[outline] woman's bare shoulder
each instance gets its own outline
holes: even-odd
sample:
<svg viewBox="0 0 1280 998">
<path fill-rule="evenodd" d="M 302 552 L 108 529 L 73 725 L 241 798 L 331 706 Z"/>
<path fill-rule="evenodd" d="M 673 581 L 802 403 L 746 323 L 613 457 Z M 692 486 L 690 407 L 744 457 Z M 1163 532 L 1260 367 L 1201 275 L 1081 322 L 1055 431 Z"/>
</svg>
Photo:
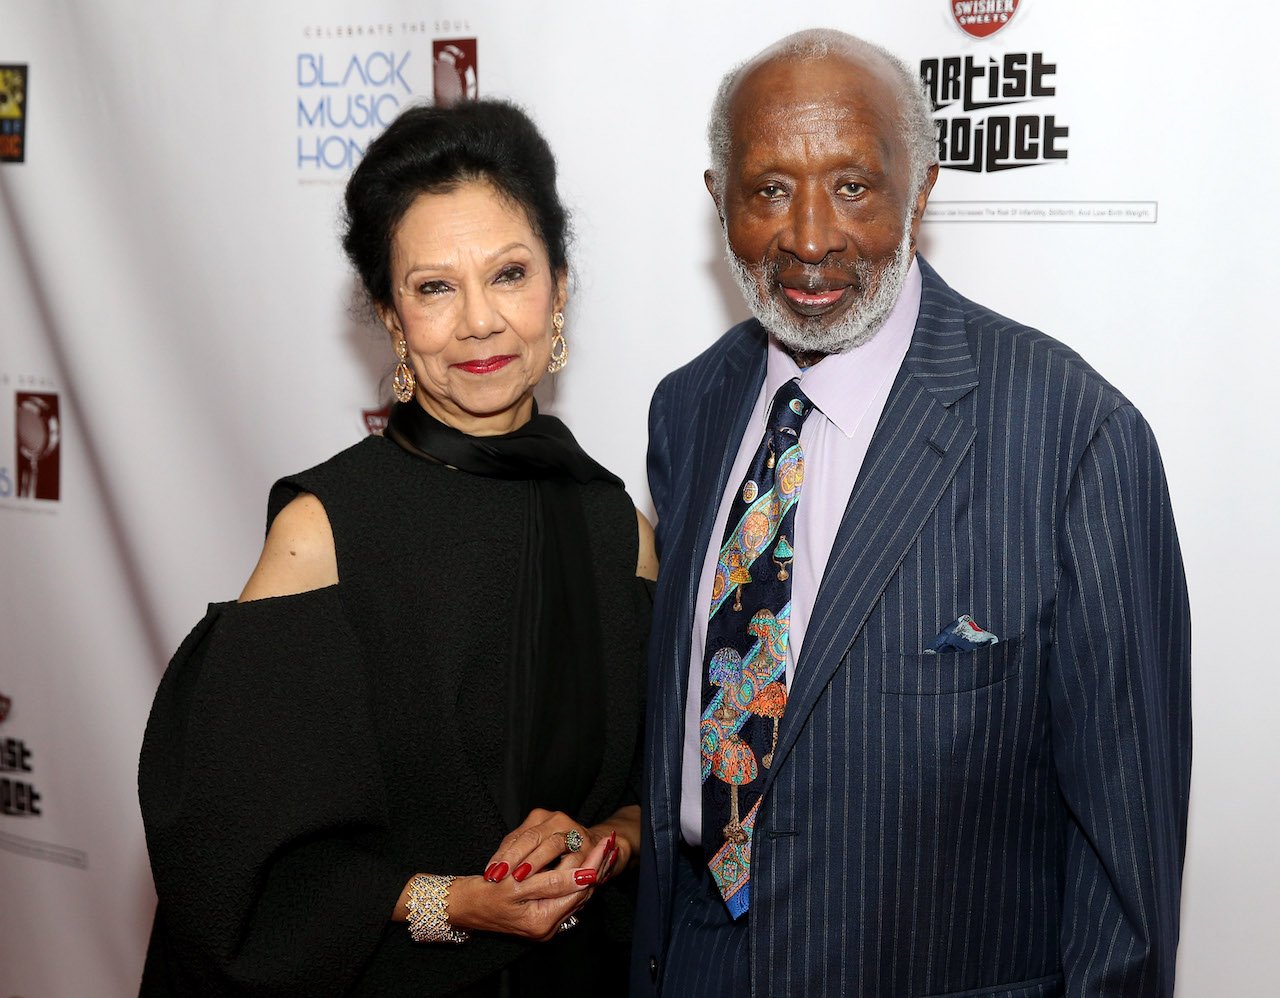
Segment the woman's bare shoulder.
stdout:
<svg viewBox="0 0 1280 998">
<path fill-rule="evenodd" d="M 322 504 L 316 496 L 304 492 L 294 498 L 275 518 L 268 533 L 259 561 L 239 598 L 240 602 L 296 594 L 335 585 L 338 581 L 335 544 L 329 520 Z"/>
</svg>

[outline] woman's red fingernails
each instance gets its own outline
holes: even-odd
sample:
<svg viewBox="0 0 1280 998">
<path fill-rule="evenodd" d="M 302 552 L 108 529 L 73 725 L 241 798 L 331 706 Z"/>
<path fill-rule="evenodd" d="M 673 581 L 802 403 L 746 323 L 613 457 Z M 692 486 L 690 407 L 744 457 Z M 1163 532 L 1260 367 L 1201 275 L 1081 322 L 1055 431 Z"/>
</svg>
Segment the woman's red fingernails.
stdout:
<svg viewBox="0 0 1280 998">
<path fill-rule="evenodd" d="M 509 869 L 510 869 L 508 864 L 504 862 L 500 862 L 493 871 L 492 876 L 492 881 L 496 883 L 501 881 L 506 875 Z"/>
<path fill-rule="evenodd" d="M 589 885 L 595 883 L 597 876 L 597 871 L 594 869 L 586 868 L 584 869 L 579 869 L 574 872 L 574 880 L 577 885 Z"/>
<path fill-rule="evenodd" d="M 490 864 L 486 869 L 484 876 L 485 881 L 491 881 L 493 872 L 498 864 L 496 862 Z"/>
<path fill-rule="evenodd" d="M 513 871 L 512 876 L 515 881 L 521 882 L 531 873 L 532 869 L 531 864 L 527 863 L 522 863 Z"/>
<path fill-rule="evenodd" d="M 616 830 L 611 833 L 609 841 L 609 850 L 612 851 L 616 846 Z"/>
</svg>

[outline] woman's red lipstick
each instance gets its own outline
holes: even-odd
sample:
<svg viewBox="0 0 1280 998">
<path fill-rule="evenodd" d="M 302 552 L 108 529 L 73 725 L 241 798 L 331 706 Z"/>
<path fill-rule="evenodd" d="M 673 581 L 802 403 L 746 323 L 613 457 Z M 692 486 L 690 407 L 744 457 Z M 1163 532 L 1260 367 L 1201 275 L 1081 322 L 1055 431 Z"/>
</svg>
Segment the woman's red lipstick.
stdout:
<svg viewBox="0 0 1280 998">
<path fill-rule="evenodd" d="M 493 373 L 499 370 L 515 359 L 515 355 L 500 355 L 491 357 L 478 359 L 453 365 L 469 373 L 481 375 Z"/>
</svg>

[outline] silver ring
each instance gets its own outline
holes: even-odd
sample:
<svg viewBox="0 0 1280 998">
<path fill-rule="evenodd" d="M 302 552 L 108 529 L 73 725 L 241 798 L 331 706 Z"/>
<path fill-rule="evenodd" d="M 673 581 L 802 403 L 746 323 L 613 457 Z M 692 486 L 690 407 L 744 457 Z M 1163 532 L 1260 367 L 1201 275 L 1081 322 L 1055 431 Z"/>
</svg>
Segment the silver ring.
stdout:
<svg viewBox="0 0 1280 998">
<path fill-rule="evenodd" d="M 582 835 L 575 829 L 571 829 L 563 833 L 565 845 L 568 852 L 572 853 L 576 853 L 581 850 L 583 843 Z"/>
<path fill-rule="evenodd" d="M 557 931 L 560 932 L 565 932 L 570 930 L 578 925 L 578 920 L 575 915 L 570 915 L 559 924 Z"/>
</svg>

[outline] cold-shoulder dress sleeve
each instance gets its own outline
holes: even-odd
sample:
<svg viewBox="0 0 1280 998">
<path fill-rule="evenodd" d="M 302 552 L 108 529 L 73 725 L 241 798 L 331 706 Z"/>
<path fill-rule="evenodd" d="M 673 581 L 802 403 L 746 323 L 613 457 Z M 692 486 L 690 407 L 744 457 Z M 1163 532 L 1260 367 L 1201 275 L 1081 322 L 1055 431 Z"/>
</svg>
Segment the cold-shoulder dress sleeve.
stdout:
<svg viewBox="0 0 1280 998">
<path fill-rule="evenodd" d="M 359 647 L 345 619 L 336 586 L 307 593 L 240 604 L 215 604 L 182 644 L 161 682 L 147 727 L 140 760 L 139 794 L 159 904 L 141 995 L 323 995 L 344 993 L 376 950 L 402 888 L 413 872 L 385 856 L 388 816 Z"/>
</svg>

